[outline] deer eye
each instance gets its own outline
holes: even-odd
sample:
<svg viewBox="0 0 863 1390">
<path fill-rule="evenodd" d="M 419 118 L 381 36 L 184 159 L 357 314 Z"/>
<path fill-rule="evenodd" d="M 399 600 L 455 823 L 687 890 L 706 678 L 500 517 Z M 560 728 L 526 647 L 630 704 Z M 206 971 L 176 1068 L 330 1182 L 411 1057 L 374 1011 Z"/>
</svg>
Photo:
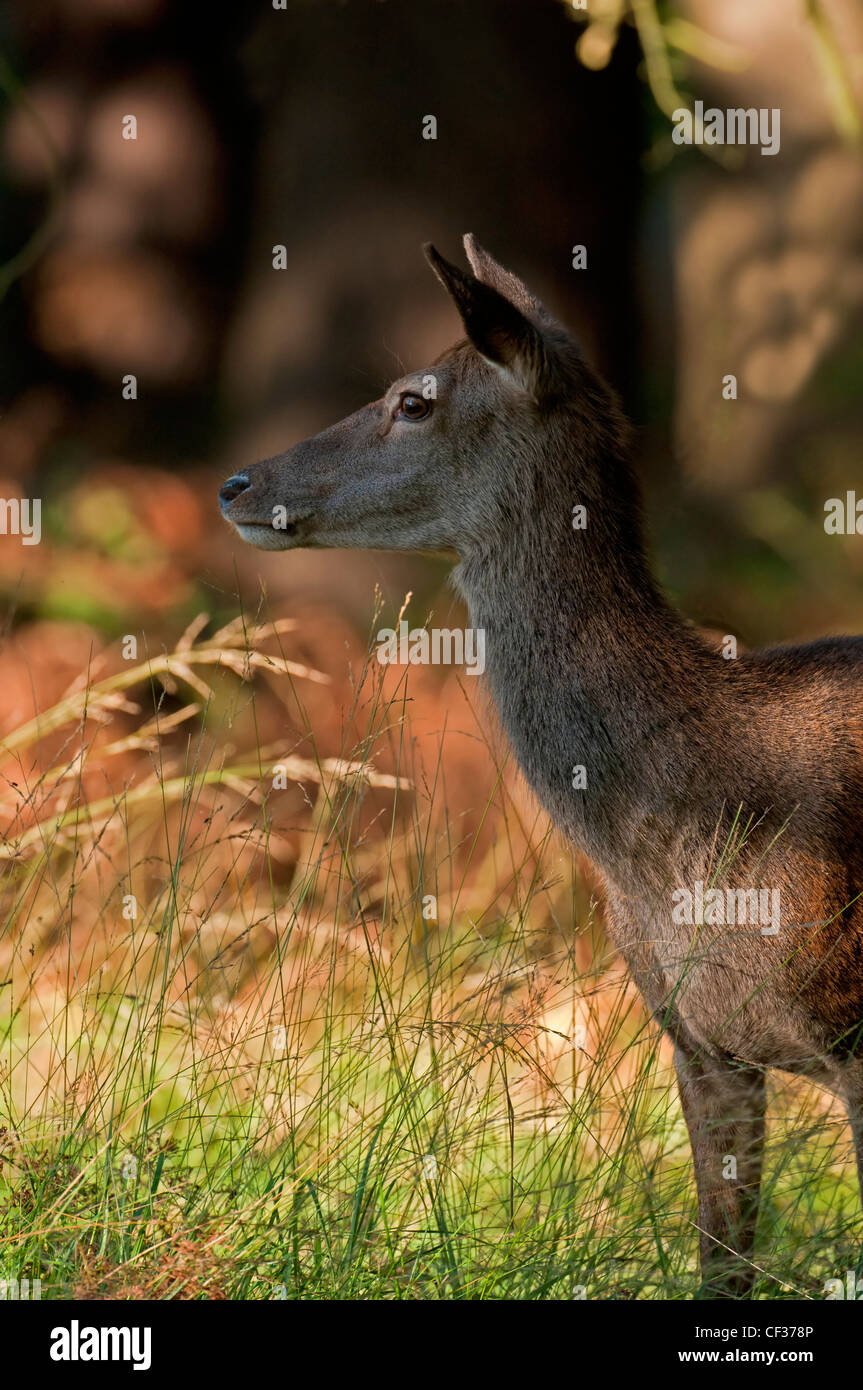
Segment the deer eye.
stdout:
<svg viewBox="0 0 863 1390">
<path fill-rule="evenodd" d="M 413 393 L 406 393 L 400 397 L 395 417 L 415 422 L 427 418 L 431 412 L 431 402 L 423 397 Z"/>
</svg>

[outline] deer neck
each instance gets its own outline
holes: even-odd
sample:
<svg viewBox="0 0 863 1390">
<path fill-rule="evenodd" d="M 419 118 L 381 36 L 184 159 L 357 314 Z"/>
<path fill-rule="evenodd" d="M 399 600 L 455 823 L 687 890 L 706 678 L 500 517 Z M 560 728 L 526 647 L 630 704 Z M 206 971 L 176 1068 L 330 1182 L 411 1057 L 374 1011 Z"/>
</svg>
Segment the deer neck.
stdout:
<svg viewBox="0 0 863 1390">
<path fill-rule="evenodd" d="M 585 530 L 572 528 L 572 486 L 546 475 L 516 501 L 516 523 L 489 545 L 464 556 L 454 578 L 469 606 L 472 627 L 484 629 L 488 681 L 505 730 L 528 781 L 558 827 L 622 889 L 632 882 L 645 826 L 649 823 L 653 857 L 665 841 L 672 856 L 682 788 L 699 784 L 705 751 L 722 742 L 711 726 L 724 663 L 663 599 L 646 563 L 638 518 L 638 498 L 625 465 L 620 466 L 617 508 L 604 497 L 588 509 Z"/>
</svg>

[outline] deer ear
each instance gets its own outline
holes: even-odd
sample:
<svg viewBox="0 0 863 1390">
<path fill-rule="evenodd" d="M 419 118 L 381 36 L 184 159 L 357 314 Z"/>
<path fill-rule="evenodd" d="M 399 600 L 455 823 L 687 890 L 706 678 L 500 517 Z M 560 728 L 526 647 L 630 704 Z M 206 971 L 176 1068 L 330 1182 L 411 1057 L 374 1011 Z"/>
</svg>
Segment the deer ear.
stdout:
<svg viewBox="0 0 863 1390">
<path fill-rule="evenodd" d="M 538 399 L 552 379 L 551 363 L 541 331 L 512 302 L 493 287 L 449 262 L 429 243 L 422 248 L 433 270 L 455 303 L 471 343 L 483 357 L 506 372 L 520 387 Z"/>
<path fill-rule="evenodd" d="M 469 233 L 462 238 L 466 255 L 476 278 L 495 289 L 528 317 L 542 321 L 551 318 L 540 302 L 528 289 L 522 280 L 495 260 L 478 242 L 473 234 Z"/>
</svg>

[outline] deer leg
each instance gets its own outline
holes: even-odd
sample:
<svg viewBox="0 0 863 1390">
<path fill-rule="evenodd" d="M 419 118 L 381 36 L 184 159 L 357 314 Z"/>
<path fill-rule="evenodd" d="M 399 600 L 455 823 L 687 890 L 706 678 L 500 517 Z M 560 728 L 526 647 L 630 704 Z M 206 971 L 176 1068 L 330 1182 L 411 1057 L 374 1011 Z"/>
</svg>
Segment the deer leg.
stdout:
<svg viewBox="0 0 863 1390">
<path fill-rule="evenodd" d="M 855 1148 L 857 1171 L 862 1203 L 863 1201 L 863 1105 L 860 1098 L 855 1096 L 853 1100 L 848 1100 L 847 1107 Z"/>
<path fill-rule="evenodd" d="M 863 1204 L 863 1076 L 858 1075 L 852 1084 L 845 1088 L 844 1097 L 854 1143 L 859 1189 L 860 1187 L 861 1204 Z M 858 1256 L 856 1273 L 859 1276 L 863 1270 L 863 1249 Z"/>
<path fill-rule="evenodd" d="M 675 1048 L 675 1062 L 682 1104 L 692 1146 L 698 1199 L 702 1284 L 700 1298 L 748 1298 L 756 1275 L 752 1262 L 762 1163 L 766 1101 L 765 1075 L 760 1069 Z"/>
</svg>

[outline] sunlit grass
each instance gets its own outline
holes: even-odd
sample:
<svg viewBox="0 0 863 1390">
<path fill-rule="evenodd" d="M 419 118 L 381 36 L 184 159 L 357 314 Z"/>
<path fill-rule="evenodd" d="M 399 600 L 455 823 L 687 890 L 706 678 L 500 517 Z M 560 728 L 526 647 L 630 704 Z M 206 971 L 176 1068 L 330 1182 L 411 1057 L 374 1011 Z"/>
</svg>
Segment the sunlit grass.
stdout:
<svg viewBox="0 0 863 1390">
<path fill-rule="evenodd" d="M 489 744 L 489 793 L 466 828 L 444 794 L 444 757 L 416 764 L 405 678 L 387 684 L 373 661 L 344 689 L 346 742 L 337 757 L 261 743 L 257 723 L 261 680 L 284 683 L 300 730 L 315 727 L 307 693 L 323 675 L 287 658 L 280 644 L 290 625 L 235 624 L 206 640 L 196 624 L 172 652 L 87 682 L 4 743 L 5 869 L 1 944 L 2 1277 L 42 1278 L 42 1297 L 267 1298 L 690 1298 L 697 1289 L 695 1206 L 689 1147 L 667 1055 L 604 937 L 590 891 Z M 855 1266 L 859 1230 L 850 1141 L 839 1110 L 813 1089 L 777 1081 L 758 1259 L 761 1297 L 822 1297 L 823 1282 Z M 285 824 L 274 789 L 274 772 L 303 790 Z"/>
</svg>

